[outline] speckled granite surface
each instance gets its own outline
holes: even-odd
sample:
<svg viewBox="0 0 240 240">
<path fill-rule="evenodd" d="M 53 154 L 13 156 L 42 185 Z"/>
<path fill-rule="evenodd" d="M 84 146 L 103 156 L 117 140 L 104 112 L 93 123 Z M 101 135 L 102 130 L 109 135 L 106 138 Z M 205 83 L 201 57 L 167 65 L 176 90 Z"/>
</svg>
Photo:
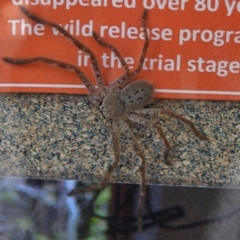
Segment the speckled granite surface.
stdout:
<svg viewBox="0 0 240 240">
<path fill-rule="evenodd" d="M 0 175 L 47 179 L 72 179 L 96 181 L 102 178 L 114 156 L 111 147 L 111 137 L 104 124 L 97 116 L 92 113 L 90 102 L 86 96 L 59 94 L 0 94 L 0 142 Z M 159 121 L 170 143 L 173 148 L 170 157 L 175 163 L 170 167 L 164 163 L 163 154 L 165 147 L 162 140 L 155 130 L 138 124 L 133 124 L 133 130 L 141 145 L 147 160 L 146 177 L 148 183 L 166 184 L 170 185 L 174 184 L 192 186 L 216 186 L 234 188 L 240 188 L 240 161 L 239 156 L 240 150 L 240 102 L 220 101 L 212 101 L 162 100 L 158 99 L 150 106 L 162 109 L 169 109 L 192 120 L 197 128 L 211 139 L 207 142 L 199 140 L 187 126 L 167 116 L 162 115 Z M 111 182 L 139 182 L 138 165 L 139 161 L 130 144 L 125 141 L 124 133 L 122 136 L 122 144 L 121 161 L 118 168 L 114 172 Z"/>
</svg>

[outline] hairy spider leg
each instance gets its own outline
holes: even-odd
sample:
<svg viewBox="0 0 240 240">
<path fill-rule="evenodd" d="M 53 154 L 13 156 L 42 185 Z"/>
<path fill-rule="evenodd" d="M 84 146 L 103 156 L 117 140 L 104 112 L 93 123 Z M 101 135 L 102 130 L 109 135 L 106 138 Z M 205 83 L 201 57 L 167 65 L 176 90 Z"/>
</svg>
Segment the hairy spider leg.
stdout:
<svg viewBox="0 0 240 240">
<path fill-rule="evenodd" d="M 97 93 L 96 88 L 92 85 L 90 81 L 82 71 L 73 65 L 68 63 L 66 63 L 59 61 L 43 57 L 39 57 L 24 59 L 18 59 L 6 58 L 7 57 L 3 58 L 4 61 L 11 64 L 16 64 L 20 65 L 23 64 L 27 64 L 38 61 L 53 65 L 54 66 L 60 67 L 71 71 L 74 71 L 77 75 L 82 81 L 86 87 L 89 91 L 89 92 L 93 94 Z"/>
<path fill-rule="evenodd" d="M 71 191 L 68 195 L 69 196 L 84 192 L 91 191 L 101 190 L 106 184 L 111 176 L 114 170 L 117 166 L 119 162 L 120 154 L 120 141 L 121 143 L 120 136 L 120 130 L 117 121 L 113 121 L 109 124 L 112 124 L 108 127 L 112 130 L 112 134 L 113 152 L 115 157 L 113 161 L 110 165 L 103 179 L 100 183 L 99 185 L 88 186 L 86 187 L 77 188 Z"/>
<path fill-rule="evenodd" d="M 143 153 L 139 145 L 138 144 L 136 139 L 128 124 L 125 121 L 113 121 L 111 126 L 112 132 L 113 151 L 115 156 L 114 160 L 109 167 L 103 179 L 100 183 L 99 185 L 89 186 L 85 187 L 77 188 L 71 191 L 68 195 L 68 196 L 72 196 L 76 194 L 89 191 L 93 191 L 100 190 L 105 186 L 112 174 L 115 169 L 118 165 L 120 157 L 120 150 L 121 146 L 120 145 L 121 141 L 120 136 L 120 131 L 118 123 L 119 122 L 121 127 L 126 134 L 126 136 L 128 140 L 132 145 L 136 153 L 140 158 L 141 159 L 140 164 L 139 170 L 140 172 L 140 197 L 138 211 L 138 230 L 141 231 L 142 229 L 142 215 L 144 204 L 146 193 L 145 170 L 145 158 Z"/>
<path fill-rule="evenodd" d="M 156 129 L 159 135 L 160 135 L 164 142 L 166 149 L 164 153 L 164 160 L 167 165 L 172 165 L 172 162 L 168 159 L 169 153 L 171 149 L 170 143 L 169 142 L 166 137 L 166 136 L 163 131 L 160 125 L 157 124 L 152 122 L 151 121 L 139 116 L 134 114 L 130 114 L 128 118 L 132 121 L 138 123 L 148 126 L 150 126 Z"/>
<path fill-rule="evenodd" d="M 76 46 L 88 55 L 89 55 L 96 78 L 99 88 L 102 93 L 105 93 L 106 89 L 101 72 L 99 66 L 98 62 L 93 52 L 87 47 L 78 40 L 72 36 L 69 32 L 67 32 L 64 28 L 57 24 L 46 20 L 39 17 L 34 14 L 29 12 L 28 10 L 21 6 L 20 7 L 21 11 L 29 18 L 34 21 L 42 24 L 50 26 L 54 28 L 64 35 L 67 38 Z"/>
<path fill-rule="evenodd" d="M 138 66 L 134 71 L 130 73 L 126 73 L 121 77 L 114 82 L 110 87 L 111 90 L 121 89 L 134 77 L 141 71 L 144 63 L 145 58 L 149 43 L 149 39 L 147 31 L 146 24 L 147 15 L 148 11 L 145 9 L 143 13 L 142 19 L 142 23 L 144 34 L 145 39 L 142 51 L 139 62 Z"/>
<path fill-rule="evenodd" d="M 192 130 L 196 137 L 197 137 L 201 140 L 203 140 L 208 141 L 209 139 L 204 135 L 199 132 L 196 128 L 192 121 L 185 118 L 180 115 L 173 112 L 169 110 L 160 110 L 156 108 L 148 108 L 150 109 L 145 109 L 135 110 L 134 113 L 151 114 L 165 114 L 178 120 L 188 125 Z"/>
<path fill-rule="evenodd" d="M 140 176 L 140 196 L 138 208 L 138 231 L 141 231 L 142 229 L 142 218 L 144 205 L 146 194 L 146 189 L 145 170 L 145 158 L 140 146 L 139 145 L 136 138 L 133 133 L 129 126 L 130 125 L 131 125 L 127 119 L 126 121 L 124 121 L 120 122 L 121 127 L 124 131 L 125 134 L 128 139 L 128 140 L 132 145 L 136 153 L 140 158 L 140 164 L 139 168 Z"/>
<path fill-rule="evenodd" d="M 112 45 L 108 43 L 101 39 L 99 35 L 95 32 L 93 30 L 93 36 L 96 41 L 101 45 L 105 47 L 110 48 L 112 50 L 119 60 L 121 64 L 125 70 L 127 74 L 130 72 L 129 66 L 127 64 L 125 60 L 115 46 Z"/>
<path fill-rule="evenodd" d="M 192 121 L 189 120 L 171 111 L 167 110 L 163 110 L 159 113 L 164 114 L 165 114 L 178 120 L 188 125 L 192 130 L 196 137 L 197 137 L 202 140 L 208 141 L 209 139 L 204 135 L 199 132 L 196 128 Z"/>
</svg>

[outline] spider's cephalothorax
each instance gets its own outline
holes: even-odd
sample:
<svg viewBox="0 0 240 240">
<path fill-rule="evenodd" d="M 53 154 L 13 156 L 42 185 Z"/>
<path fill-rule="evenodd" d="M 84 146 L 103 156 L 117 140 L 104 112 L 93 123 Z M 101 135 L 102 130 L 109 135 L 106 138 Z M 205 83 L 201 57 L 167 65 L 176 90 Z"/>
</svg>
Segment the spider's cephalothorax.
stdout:
<svg viewBox="0 0 240 240">
<path fill-rule="evenodd" d="M 202 140 L 207 140 L 207 137 L 199 133 L 191 121 L 168 110 L 160 110 L 156 108 L 143 108 L 152 100 L 154 88 L 151 84 L 144 80 L 132 80 L 142 69 L 149 42 L 146 26 L 147 11 L 145 10 L 142 17 L 142 23 L 145 39 L 139 63 L 136 69 L 131 72 L 125 60 L 114 46 L 104 41 L 93 31 L 93 36 L 96 41 L 103 46 L 111 49 L 118 58 L 125 70 L 125 74 L 118 79 L 107 88 L 105 85 L 102 75 L 100 71 L 98 62 L 93 52 L 59 25 L 41 18 L 30 12 L 23 7 L 20 7 L 21 11 L 28 17 L 34 21 L 55 28 L 80 49 L 87 54 L 90 58 L 98 86 L 97 89 L 81 70 L 77 67 L 71 64 L 43 57 L 37 57 L 25 59 L 14 59 L 6 57 L 2 59 L 7 63 L 16 64 L 26 64 L 39 61 L 66 69 L 75 72 L 82 81 L 93 97 L 93 102 L 102 114 L 108 120 L 112 134 L 112 138 L 113 152 L 115 157 L 112 163 L 109 167 L 103 179 L 99 185 L 76 189 L 68 194 L 73 195 L 82 192 L 98 190 L 102 189 L 105 185 L 118 164 L 120 156 L 120 129 L 125 133 L 127 138 L 140 158 L 140 164 L 139 168 L 140 174 L 140 200 L 138 210 L 138 230 L 142 230 L 142 215 L 144 200 L 146 194 L 145 171 L 145 158 L 142 150 L 130 128 L 131 122 L 135 122 L 155 128 L 163 140 L 166 147 L 164 154 L 164 159 L 167 165 L 172 164 L 168 157 L 171 149 L 170 145 L 160 125 L 145 118 L 140 116 L 142 114 L 165 114 L 181 121 L 188 125 L 196 136 Z"/>
</svg>

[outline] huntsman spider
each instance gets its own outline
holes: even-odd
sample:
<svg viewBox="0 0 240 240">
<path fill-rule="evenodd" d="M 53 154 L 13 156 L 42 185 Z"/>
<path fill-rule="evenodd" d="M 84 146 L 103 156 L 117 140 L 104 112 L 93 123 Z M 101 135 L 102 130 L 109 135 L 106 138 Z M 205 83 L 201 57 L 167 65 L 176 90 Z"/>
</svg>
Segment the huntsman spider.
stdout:
<svg viewBox="0 0 240 240">
<path fill-rule="evenodd" d="M 142 17 L 142 25 L 144 33 L 144 42 L 139 62 L 137 68 L 131 72 L 125 60 L 114 46 L 101 39 L 96 32 L 92 33 L 93 38 L 101 45 L 112 50 L 117 57 L 126 72 L 114 82 L 107 87 L 104 82 L 99 66 L 99 64 L 92 50 L 83 44 L 58 24 L 49 21 L 37 16 L 21 6 L 20 9 L 27 17 L 34 21 L 56 29 L 64 36 L 70 40 L 74 45 L 88 55 L 95 75 L 98 87 L 95 87 L 93 84 L 79 68 L 71 64 L 43 57 L 38 57 L 23 59 L 14 59 L 7 57 L 2 58 L 4 61 L 11 64 L 27 64 L 39 61 L 75 72 L 89 91 L 92 96 L 93 105 L 99 110 L 103 118 L 105 118 L 112 135 L 112 142 L 113 152 L 115 157 L 109 167 L 102 181 L 97 185 L 75 189 L 67 195 L 71 196 L 82 192 L 100 190 L 105 186 L 113 172 L 119 163 L 121 143 L 120 134 L 122 130 L 133 147 L 140 160 L 139 168 L 140 176 L 140 197 L 137 216 L 138 222 L 138 230 L 142 230 L 142 216 L 146 192 L 145 169 L 145 157 L 142 150 L 130 128 L 132 122 L 149 126 L 155 128 L 158 133 L 162 138 L 166 148 L 164 154 L 164 159 L 166 164 L 170 165 L 173 163 L 168 159 L 171 147 L 160 125 L 140 116 L 142 114 L 165 114 L 178 120 L 188 125 L 192 130 L 196 137 L 202 140 L 208 140 L 208 138 L 199 132 L 191 121 L 169 110 L 161 110 L 154 108 L 143 108 L 150 103 L 153 98 L 154 86 L 147 81 L 142 79 L 132 81 L 135 76 L 141 71 L 144 63 L 145 57 L 149 43 L 149 39 L 146 26 L 147 10 L 144 10 Z"/>
</svg>

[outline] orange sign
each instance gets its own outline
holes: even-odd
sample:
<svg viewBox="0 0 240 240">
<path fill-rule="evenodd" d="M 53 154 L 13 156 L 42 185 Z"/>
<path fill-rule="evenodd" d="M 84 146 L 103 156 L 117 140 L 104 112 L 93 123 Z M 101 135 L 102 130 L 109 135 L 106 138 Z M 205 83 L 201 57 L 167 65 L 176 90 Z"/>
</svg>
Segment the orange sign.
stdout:
<svg viewBox="0 0 240 240">
<path fill-rule="evenodd" d="M 0 57 L 23 59 L 40 56 L 68 63 L 80 68 L 94 84 L 96 84 L 89 58 L 70 41 L 54 28 L 35 22 L 22 13 L 19 7 L 21 5 L 37 16 L 60 25 L 91 50 L 96 56 L 106 84 L 109 84 L 123 74 L 124 70 L 113 52 L 97 43 L 92 36 L 93 29 L 105 41 L 115 46 L 127 62 L 132 71 L 137 67 L 144 42 L 143 30 L 141 20 L 144 8 L 148 9 L 147 26 L 150 42 L 143 67 L 137 78 L 146 79 L 154 84 L 156 97 L 165 98 L 212 99 L 240 100 L 240 0 L 0 0 Z M 44 63 L 36 62 L 30 64 L 18 65 L 9 64 L 0 60 L 0 92 L 53 92 L 76 93 L 87 93 L 86 88 L 76 74 L 73 72 Z"/>
</svg>

